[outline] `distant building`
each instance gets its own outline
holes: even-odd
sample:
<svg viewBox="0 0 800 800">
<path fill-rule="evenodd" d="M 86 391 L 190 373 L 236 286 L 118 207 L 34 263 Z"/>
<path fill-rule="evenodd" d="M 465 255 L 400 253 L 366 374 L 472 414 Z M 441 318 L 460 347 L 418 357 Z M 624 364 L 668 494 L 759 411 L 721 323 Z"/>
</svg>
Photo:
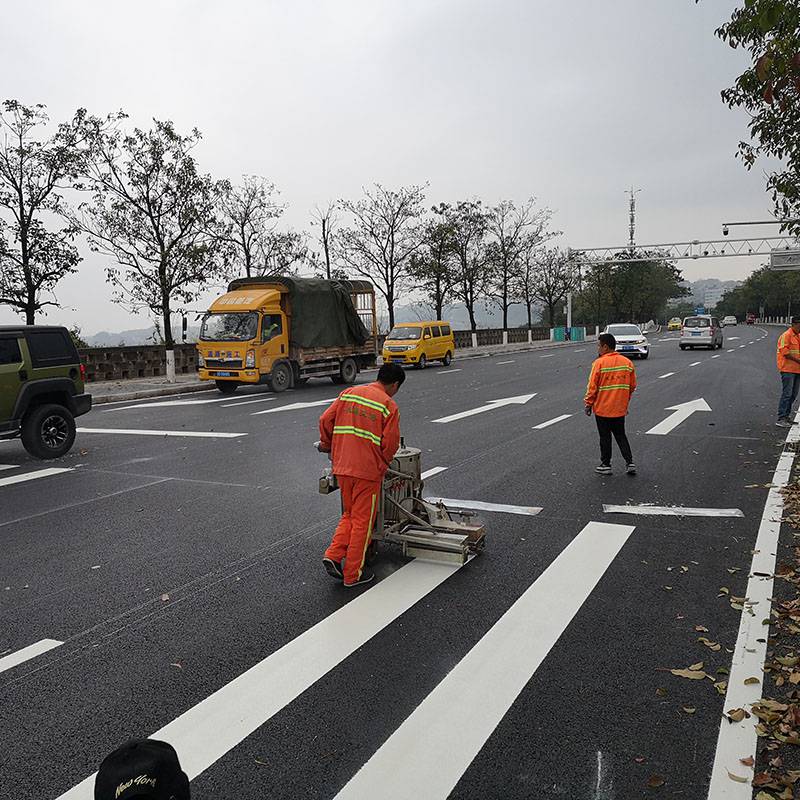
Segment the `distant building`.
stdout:
<svg viewBox="0 0 800 800">
<path fill-rule="evenodd" d="M 725 293 L 728 289 L 719 285 L 718 287 L 708 288 L 703 291 L 703 303 L 706 309 L 713 309 L 720 301 Z"/>
</svg>

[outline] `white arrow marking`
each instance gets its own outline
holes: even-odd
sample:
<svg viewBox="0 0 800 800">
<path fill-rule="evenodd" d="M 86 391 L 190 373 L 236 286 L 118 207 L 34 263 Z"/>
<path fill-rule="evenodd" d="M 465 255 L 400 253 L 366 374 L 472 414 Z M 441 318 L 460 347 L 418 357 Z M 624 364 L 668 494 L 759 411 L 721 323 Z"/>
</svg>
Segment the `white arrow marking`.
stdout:
<svg viewBox="0 0 800 800">
<path fill-rule="evenodd" d="M 705 400 L 701 398 L 696 400 L 665 408 L 666 410 L 675 412 L 663 421 L 646 432 L 647 434 L 660 435 L 666 435 L 687 419 L 694 413 L 699 411 L 708 412 L 712 410 Z"/>
<path fill-rule="evenodd" d="M 490 401 L 483 406 L 434 420 L 435 423 L 447 423 L 499 408 L 505 406 L 514 404 L 523 405 L 538 394 L 536 393 L 507 398 Z"/>
<path fill-rule="evenodd" d="M 0 658 L 0 673 L 25 662 L 54 648 L 60 646 L 64 642 L 48 639 L 43 639 L 16 652 Z"/>
<path fill-rule="evenodd" d="M 322 400 L 307 402 L 299 402 L 255 412 L 252 415 L 266 414 L 284 411 L 296 410 L 308 408 L 316 406 L 328 405 L 336 400 L 338 398 L 330 398 Z"/>
</svg>

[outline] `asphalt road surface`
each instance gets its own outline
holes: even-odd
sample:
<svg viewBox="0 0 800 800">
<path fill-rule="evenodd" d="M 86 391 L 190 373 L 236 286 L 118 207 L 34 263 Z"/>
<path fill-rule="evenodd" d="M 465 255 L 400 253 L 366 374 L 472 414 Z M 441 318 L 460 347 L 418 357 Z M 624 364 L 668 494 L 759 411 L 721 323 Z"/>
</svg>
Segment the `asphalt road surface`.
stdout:
<svg viewBox="0 0 800 800">
<path fill-rule="evenodd" d="M 193 797 L 221 800 L 252 798 L 619 798 L 706 798 L 717 748 L 735 773 L 738 760 L 719 735 L 725 688 L 743 612 L 729 600 L 746 594 L 754 546 L 786 432 L 773 426 L 778 389 L 772 331 L 743 326 L 727 329 L 723 351 L 679 351 L 675 335 L 653 335 L 650 359 L 636 362 L 639 384 L 627 423 L 639 475 L 626 477 L 616 451 L 613 477 L 598 477 L 598 436 L 581 403 L 595 344 L 452 362 L 452 367 L 410 371 L 398 397 L 404 441 L 422 449 L 427 495 L 486 504 L 487 550 L 461 569 L 406 560 L 391 550 L 381 552 L 374 585 L 346 591 L 324 573 L 320 560 L 337 518 L 339 495 L 318 495 L 317 478 L 326 461 L 312 449 L 319 415 L 338 388 L 320 381 L 280 396 L 257 390 L 103 405 L 78 421 L 82 431 L 70 456 L 48 465 L 30 459 L 17 441 L 0 445 L 0 796 L 15 799 L 91 798 L 92 776 L 103 756 L 127 738 L 152 735 L 173 742 L 192 781 Z M 688 680 L 667 671 L 702 662 L 711 680 Z M 658 516 L 644 506 L 681 507 L 681 516 Z"/>
</svg>

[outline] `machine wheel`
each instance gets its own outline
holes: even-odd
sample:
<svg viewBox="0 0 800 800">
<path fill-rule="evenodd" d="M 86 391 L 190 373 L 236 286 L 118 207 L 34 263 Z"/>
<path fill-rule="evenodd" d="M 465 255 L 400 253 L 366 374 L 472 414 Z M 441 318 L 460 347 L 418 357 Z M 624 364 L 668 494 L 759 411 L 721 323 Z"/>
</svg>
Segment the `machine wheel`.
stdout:
<svg viewBox="0 0 800 800">
<path fill-rule="evenodd" d="M 682 344 L 679 345 L 681 351 L 684 351 L 686 348 L 686 346 Z"/>
<path fill-rule="evenodd" d="M 278 362 L 273 368 L 271 374 L 271 383 L 273 392 L 280 393 L 291 387 L 292 381 L 292 376 L 290 368 L 285 362 Z"/>
<path fill-rule="evenodd" d="M 221 393 L 226 394 L 233 394 L 237 389 L 240 384 L 236 381 L 226 381 L 216 380 L 215 383 L 217 388 Z"/>
<path fill-rule="evenodd" d="M 73 445 L 76 433 L 76 428 L 73 415 L 66 407 L 56 404 L 50 403 L 33 408 L 22 421 L 21 435 L 22 443 L 27 452 L 34 457 L 45 460 L 61 457 L 67 453 Z"/>
<path fill-rule="evenodd" d="M 442 364 L 446 367 L 450 365 L 452 361 L 452 356 L 450 352 L 448 351 L 445 355 L 445 356 L 442 360 Z"/>
<path fill-rule="evenodd" d="M 417 367 L 418 369 L 423 370 L 426 368 L 427 364 L 427 359 L 424 353 L 420 356 L 420 358 Z"/>
<path fill-rule="evenodd" d="M 358 369 L 355 362 L 352 358 L 348 358 L 341 362 L 340 372 L 341 383 L 351 385 L 355 383 L 358 373 Z"/>
</svg>

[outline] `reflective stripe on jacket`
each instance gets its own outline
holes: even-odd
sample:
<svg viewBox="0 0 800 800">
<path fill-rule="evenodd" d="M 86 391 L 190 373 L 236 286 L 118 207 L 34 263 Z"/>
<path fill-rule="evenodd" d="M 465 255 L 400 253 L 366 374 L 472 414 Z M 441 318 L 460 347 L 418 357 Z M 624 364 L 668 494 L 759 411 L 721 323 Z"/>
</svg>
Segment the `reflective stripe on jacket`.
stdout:
<svg viewBox="0 0 800 800">
<path fill-rule="evenodd" d="M 364 386 L 350 387 L 342 392 L 320 418 L 319 423 L 321 442 L 324 448 L 331 450 L 334 474 L 373 481 L 381 481 L 398 448 L 400 439 L 399 412 L 396 404 L 387 394 L 379 381 Z"/>
<path fill-rule="evenodd" d="M 603 417 L 624 417 L 627 413 L 630 398 L 636 387 L 636 376 L 632 362 L 627 358 L 615 352 L 610 352 L 596 359 L 593 363 L 584 400 L 586 405 L 593 408 L 595 415 Z"/>
<path fill-rule="evenodd" d="M 777 367 L 780 372 L 793 373 L 800 373 L 800 364 L 787 358 L 788 353 L 800 359 L 800 335 L 795 334 L 793 330 L 790 328 L 779 337 L 777 348 Z"/>
</svg>

